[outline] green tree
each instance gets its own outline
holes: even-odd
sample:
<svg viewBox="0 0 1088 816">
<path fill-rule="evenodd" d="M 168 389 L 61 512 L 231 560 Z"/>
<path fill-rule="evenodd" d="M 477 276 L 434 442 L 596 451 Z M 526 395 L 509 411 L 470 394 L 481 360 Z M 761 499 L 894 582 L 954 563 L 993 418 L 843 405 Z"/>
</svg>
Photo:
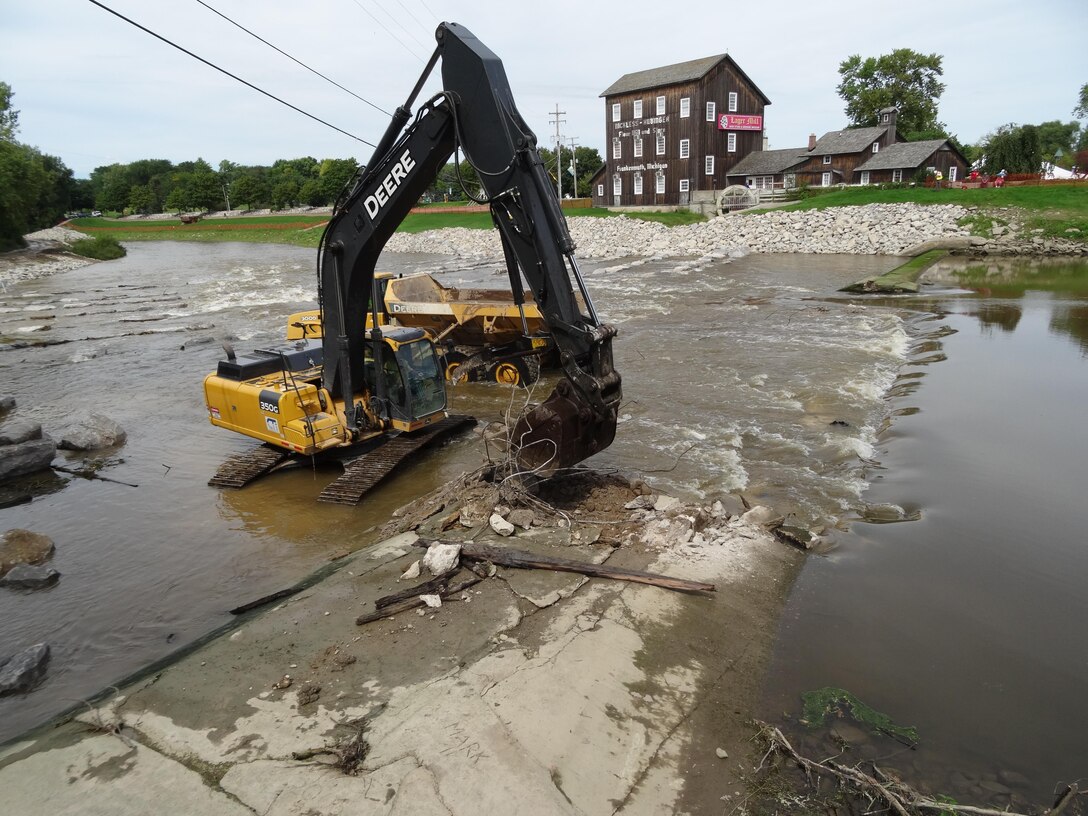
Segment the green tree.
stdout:
<svg viewBox="0 0 1088 816">
<path fill-rule="evenodd" d="M 146 214 L 153 211 L 155 203 L 155 196 L 149 185 L 134 185 L 130 191 L 128 205 L 128 209 L 134 212 Z"/>
<path fill-rule="evenodd" d="M 334 203 L 346 185 L 354 176 L 358 170 L 358 162 L 353 158 L 346 159 L 326 159 L 322 161 L 319 171 L 320 181 L 323 193 L 323 204 L 330 204 Z"/>
<path fill-rule="evenodd" d="M 942 56 L 935 54 L 924 54 L 905 48 L 875 58 L 870 57 L 863 60 L 860 55 L 853 55 L 841 63 L 839 69 L 841 81 L 836 90 L 846 104 L 845 113 L 854 127 L 877 126 L 880 109 L 895 106 L 898 110 L 897 125 L 902 134 L 945 129 L 937 119 L 938 101 L 946 86 L 938 79 L 943 75 Z"/>
<path fill-rule="evenodd" d="M 327 201 L 323 187 L 319 179 L 307 179 L 299 189 L 298 196 L 300 203 L 310 206 L 321 206 Z"/>
<path fill-rule="evenodd" d="M 1080 119 L 1088 118 L 1088 82 L 1080 87 L 1078 103 L 1073 112 L 1073 117 Z"/>
<path fill-rule="evenodd" d="M 274 184 L 271 191 L 271 200 L 274 208 L 279 209 L 284 209 L 297 203 L 299 199 L 299 185 L 295 180 L 288 178 Z"/>
<path fill-rule="evenodd" d="M 255 172 L 250 170 L 241 173 L 236 177 L 232 185 L 233 206 L 248 209 L 256 208 L 269 203 L 269 197 L 266 186 Z"/>
<path fill-rule="evenodd" d="M 13 92 L 11 88 L 7 83 L 0 81 L 0 140 L 7 141 L 13 141 L 18 128 L 18 112 L 11 107 Z"/>
<path fill-rule="evenodd" d="M 1067 167 L 1071 164 L 1080 129 L 1079 123 L 1073 121 L 1066 123 L 1055 120 L 1038 124 L 1037 129 L 1041 153 L 1043 161 L 1061 164 Z"/>
<path fill-rule="evenodd" d="M 1003 169 L 1011 173 L 1039 173 L 1042 160 L 1038 130 L 1035 126 L 1027 125 L 1021 126 L 1012 123 L 1002 126 L 984 139 L 981 148 L 984 155 L 983 171 L 993 174 Z"/>
</svg>

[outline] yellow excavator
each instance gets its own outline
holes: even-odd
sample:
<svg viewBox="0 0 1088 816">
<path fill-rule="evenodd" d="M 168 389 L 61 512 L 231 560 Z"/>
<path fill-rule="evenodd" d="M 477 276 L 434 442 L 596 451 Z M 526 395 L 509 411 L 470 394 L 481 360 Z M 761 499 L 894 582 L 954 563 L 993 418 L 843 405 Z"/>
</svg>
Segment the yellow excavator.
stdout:
<svg viewBox="0 0 1088 816">
<path fill-rule="evenodd" d="M 322 329 L 320 340 L 301 340 L 236 356 L 232 349 L 203 383 L 210 423 L 259 440 L 263 445 L 227 459 L 210 484 L 238 488 L 297 456 L 332 456 L 347 460 L 344 475 L 326 488 L 320 499 L 353 504 L 395 466 L 423 446 L 475 421 L 469 417 L 447 417 L 444 370 L 431 337 L 422 328 L 386 325 L 378 318 L 383 300 L 375 267 L 384 244 L 452 156 L 457 164 L 462 151 L 476 170 L 502 243 L 514 304 L 523 310 L 527 288 L 555 344 L 563 376 L 548 399 L 520 416 L 511 435 L 519 467 L 547 476 L 605 449 L 614 439 L 622 380 L 613 367 L 611 344 L 616 329 L 599 321 L 574 255 L 574 244 L 538 151 L 536 138 L 517 110 L 501 60 L 461 25 L 443 22 L 436 31 L 437 48 L 404 105 L 399 106 L 370 160 L 343 191 L 322 237 L 318 254 L 318 299 Z M 412 113 L 412 105 L 440 59 L 443 90 Z"/>
</svg>

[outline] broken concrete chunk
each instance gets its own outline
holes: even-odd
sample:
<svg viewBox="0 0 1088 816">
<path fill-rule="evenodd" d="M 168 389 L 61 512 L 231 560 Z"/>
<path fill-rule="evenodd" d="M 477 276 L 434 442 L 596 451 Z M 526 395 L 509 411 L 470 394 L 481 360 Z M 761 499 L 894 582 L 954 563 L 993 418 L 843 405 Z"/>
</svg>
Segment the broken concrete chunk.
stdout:
<svg viewBox="0 0 1088 816">
<path fill-rule="evenodd" d="M 773 525 L 781 522 L 782 516 L 776 513 L 772 508 L 762 505 L 758 505 L 745 512 L 741 517 L 741 521 L 748 524 L 764 526 Z"/>
<path fill-rule="evenodd" d="M 715 752 L 717 757 L 720 759 L 727 759 L 729 755 L 725 749 L 718 747 Z"/>
<path fill-rule="evenodd" d="M 653 509 L 658 512 L 666 512 L 676 507 L 680 504 L 680 500 L 678 498 L 661 494 L 657 497 L 653 504 Z"/>
<path fill-rule="evenodd" d="M 490 516 L 489 523 L 492 529 L 498 534 L 502 536 L 510 536 L 514 534 L 515 530 L 514 525 L 509 522 L 496 512 Z"/>
<path fill-rule="evenodd" d="M 525 508 L 521 508 L 511 511 L 506 517 L 507 521 L 516 526 L 526 530 L 530 529 L 535 520 L 535 516 L 532 510 Z"/>
<path fill-rule="evenodd" d="M 42 431 L 40 423 L 19 419 L 9 419 L 0 426 L 0 446 L 21 444 L 21 443 L 42 438 Z"/>
<path fill-rule="evenodd" d="M 647 495 L 641 495 L 628 502 L 624 505 L 624 509 L 631 510 L 651 509 L 654 505 L 654 497 Z"/>
<path fill-rule="evenodd" d="M 44 436 L 39 439 L 32 439 L 16 444 L 0 445 L 0 482 L 48 469 L 56 453 L 56 444 L 50 437 Z"/>
<path fill-rule="evenodd" d="M 44 676 L 51 649 L 46 643 L 39 643 L 24 650 L 7 659 L 0 658 L 0 696 L 29 691 Z"/>
<path fill-rule="evenodd" d="M 90 413 L 74 417 L 63 429 L 58 447 L 71 450 L 95 450 L 123 444 L 127 437 L 126 433 L 118 423 L 100 414 Z"/>
<path fill-rule="evenodd" d="M 409 580 L 418 578 L 421 572 L 420 560 L 416 559 L 400 577 L 400 580 Z"/>
<path fill-rule="evenodd" d="M 429 547 L 423 559 L 423 565 L 435 576 L 442 575 L 453 570 L 458 566 L 461 547 L 461 544 L 441 544 L 434 541 Z"/>
<path fill-rule="evenodd" d="M 419 596 L 419 597 L 427 607 L 434 609 L 440 608 L 442 604 L 441 596 L 437 594 L 425 594 Z"/>
</svg>

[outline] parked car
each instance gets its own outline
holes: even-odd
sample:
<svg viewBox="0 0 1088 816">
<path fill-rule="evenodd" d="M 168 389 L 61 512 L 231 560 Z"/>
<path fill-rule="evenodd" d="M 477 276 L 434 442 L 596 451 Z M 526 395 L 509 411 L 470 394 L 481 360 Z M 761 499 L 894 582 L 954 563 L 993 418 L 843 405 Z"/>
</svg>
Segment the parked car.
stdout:
<svg viewBox="0 0 1088 816">
<path fill-rule="evenodd" d="M 92 217 L 100 217 L 102 216 L 102 212 L 98 210 L 94 210 L 91 214 Z"/>
</svg>

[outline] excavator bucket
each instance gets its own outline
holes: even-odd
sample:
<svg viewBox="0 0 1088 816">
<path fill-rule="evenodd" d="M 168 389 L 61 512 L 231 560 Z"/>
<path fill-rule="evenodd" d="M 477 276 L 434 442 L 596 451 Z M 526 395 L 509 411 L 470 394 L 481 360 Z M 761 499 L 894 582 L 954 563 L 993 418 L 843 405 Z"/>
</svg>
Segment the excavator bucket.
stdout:
<svg viewBox="0 0 1088 816">
<path fill-rule="evenodd" d="M 570 467 L 608 447 L 614 439 L 617 424 L 615 411 L 610 411 L 604 416 L 595 413 L 582 395 L 566 380 L 561 380 L 546 401 L 522 415 L 516 423 L 511 442 L 520 469 L 547 477 L 562 469 Z"/>
</svg>

